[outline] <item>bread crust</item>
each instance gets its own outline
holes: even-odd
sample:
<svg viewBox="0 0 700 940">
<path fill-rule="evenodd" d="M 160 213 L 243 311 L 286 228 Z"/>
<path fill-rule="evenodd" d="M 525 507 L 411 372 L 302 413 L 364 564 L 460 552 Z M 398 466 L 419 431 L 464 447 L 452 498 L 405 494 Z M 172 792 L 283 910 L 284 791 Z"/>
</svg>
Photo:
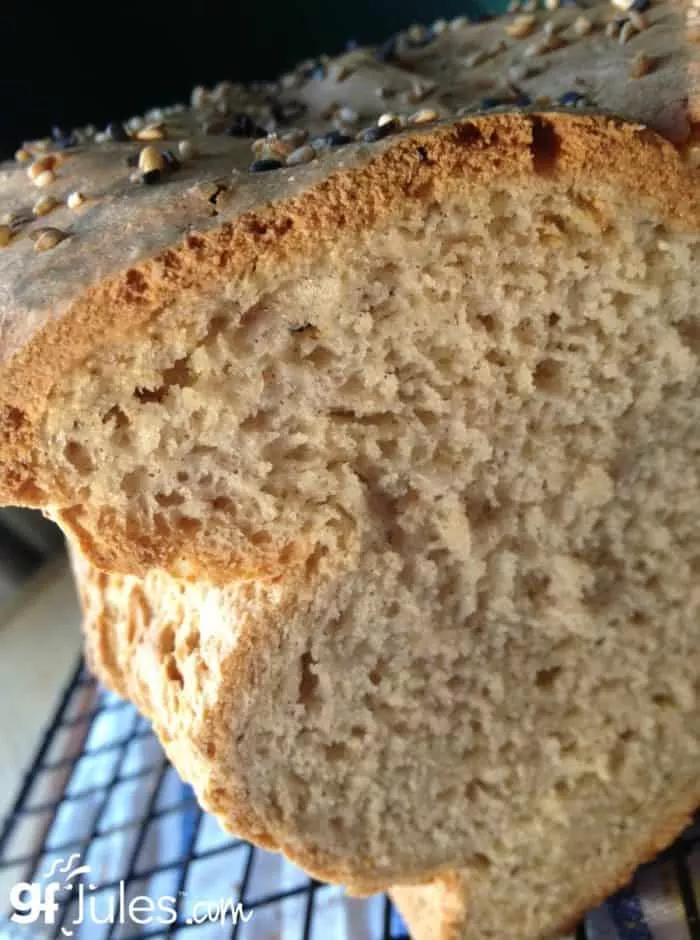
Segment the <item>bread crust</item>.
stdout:
<svg viewBox="0 0 700 940">
<path fill-rule="evenodd" d="M 647 127 L 603 116 L 562 113 L 530 114 L 504 113 L 448 123 L 427 133 L 408 132 L 370 151 L 361 145 L 341 169 L 330 159 L 322 171 L 313 166 L 298 174 L 300 194 L 261 206 L 212 228 L 188 234 L 177 243 L 91 285 L 51 313 L 26 310 L 5 318 L 0 335 L 0 502 L 51 507 L 51 513 L 97 567 L 143 576 L 156 565 L 180 576 L 224 585 L 233 578 L 274 577 L 308 553 L 311 547 L 299 542 L 270 553 L 248 547 L 243 551 L 211 552 L 210 533 L 134 532 L 108 506 L 101 509 L 98 527 L 86 528 L 74 491 L 52 471 L 51 456 L 42 449 L 41 428 L 54 388 L 98 347 L 135 335 L 177 299 L 196 303 L 202 293 L 225 281 L 228 289 L 250 302 L 320 256 L 339 240 L 384 225 L 393 215 L 460 192 L 467 201 L 471 187 L 505 183 L 566 184 L 574 192 L 614 186 L 674 230 L 696 231 L 700 226 L 700 170 L 691 166 L 675 146 Z M 177 224 L 186 229 L 192 222 L 191 206 L 181 204 Z M 17 303 L 11 291 L 19 285 L 5 282 L 4 310 L 12 310 Z M 82 249 L 67 240 L 65 260 L 69 265 Z"/>
</svg>

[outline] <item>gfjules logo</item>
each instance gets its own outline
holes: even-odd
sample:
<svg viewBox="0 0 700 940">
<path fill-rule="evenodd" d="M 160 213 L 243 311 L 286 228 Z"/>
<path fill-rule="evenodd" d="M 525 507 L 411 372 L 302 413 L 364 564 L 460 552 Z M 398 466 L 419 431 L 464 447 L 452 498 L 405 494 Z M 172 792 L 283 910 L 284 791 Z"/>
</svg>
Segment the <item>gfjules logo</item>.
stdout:
<svg viewBox="0 0 700 940">
<path fill-rule="evenodd" d="M 71 938 L 82 924 L 134 924 L 140 926 L 169 926 L 178 922 L 178 909 L 188 908 L 189 914 L 181 923 L 187 926 L 208 923 L 247 923 L 253 915 L 253 910 L 246 910 L 241 902 L 232 899 L 200 900 L 185 906 L 186 892 L 180 891 L 178 897 L 165 895 L 156 899 L 142 895 L 134 895 L 128 891 L 124 881 L 119 882 L 117 892 L 106 896 L 89 878 L 91 872 L 89 866 L 80 864 L 79 853 L 66 858 L 55 859 L 50 868 L 40 877 L 53 880 L 42 882 L 20 882 L 11 887 L 9 899 L 13 912 L 9 919 L 20 925 L 42 924 L 53 925 L 60 921 L 62 908 L 70 907 L 68 918 L 60 928 L 62 935 Z"/>
</svg>

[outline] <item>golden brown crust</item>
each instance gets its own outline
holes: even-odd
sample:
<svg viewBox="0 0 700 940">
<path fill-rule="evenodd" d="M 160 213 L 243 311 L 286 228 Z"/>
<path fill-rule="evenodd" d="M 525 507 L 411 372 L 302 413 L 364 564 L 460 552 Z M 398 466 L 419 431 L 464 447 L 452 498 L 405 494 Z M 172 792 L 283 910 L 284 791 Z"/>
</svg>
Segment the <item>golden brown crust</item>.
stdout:
<svg viewBox="0 0 700 940">
<path fill-rule="evenodd" d="M 30 323 L 5 332 L 5 362 L 0 374 L 0 501 L 32 505 L 53 505 L 55 515 L 96 565 L 141 575 L 156 564 L 170 570 L 188 545 L 187 577 L 203 577 L 223 585 L 235 576 L 259 576 L 279 570 L 303 552 L 303 546 L 287 546 L 283 557 L 212 555 L 203 533 L 162 532 L 145 537 L 104 506 L 98 539 L 84 528 L 74 493 L 52 474 L 50 456 L 42 453 L 38 438 L 43 414 L 59 376 L 68 374 L 96 347 L 133 333 L 177 298 L 195 303 L 204 289 L 225 279 L 243 297 L 254 296 L 322 253 L 329 244 L 384 223 L 393 213 L 459 192 L 467 199 L 470 187 L 528 179 L 569 185 L 574 190 L 616 187 L 670 226 L 693 230 L 700 226 L 698 174 L 667 141 L 646 128 L 605 117 L 559 113 L 546 115 L 502 114 L 455 122 L 426 133 L 410 132 L 385 145 L 369 159 L 358 150 L 357 164 L 302 187 L 302 194 L 244 214 L 213 229 L 189 234 L 183 241 L 121 273 L 94 284 L 37 329 Z M 311 166 L 309 180 L 319 171 Z"/>
<path fill-rule="evenodd" d="M 415 940 L 468 940 L 470 933 L 468 914 L 469 872 L 450 872 L 433 884 L 420 886 L 404 885 L 392 888 L 389 893 L 399 909 Z M 658 824 L 660 828 L 613 879 L 590 885 L 575 910 L 564 919 L 544 940 L 556 940 L 572 932 L 585 915 L 628 883 L 639 866 L 654 859 L 658 853 L 671 844 L 692 820 L 693 814 L 700 801 L 700 787 L 689 794 L 678 809 Z"/>
</svg>

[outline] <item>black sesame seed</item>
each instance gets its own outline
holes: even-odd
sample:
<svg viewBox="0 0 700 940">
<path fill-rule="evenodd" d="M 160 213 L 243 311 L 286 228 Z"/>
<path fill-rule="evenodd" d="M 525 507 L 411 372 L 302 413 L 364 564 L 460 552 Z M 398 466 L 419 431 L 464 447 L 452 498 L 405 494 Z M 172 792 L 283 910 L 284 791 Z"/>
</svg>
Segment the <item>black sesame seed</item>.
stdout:
<svg viewBox="0 0 700 940">
<path fill-rule="evenodd" d="M 481 100 L 480 105 L 480 110 L 488 110 L 502 106 L 507 103 L 506 99 L 494 97 L 488 97 Z"/>
<path fill-rule="evenodd" d="M 363 135 L 363 140 L 369 143 L 378 141 L 391 135 L 396 129 L 396 124 L 390 121 L 380 126 L 377 125 L 367 129 Z"/>
<path fill-rule="evenodd" d="M 280 124 L 286 124 L 296 121 L 304 115 L 307 109 L 304 103 L 297 100 L 293 100 L 282 102 L 276 99 L 270 99 L 268 102 L 273 119 Z"/>
<path fill-rule="evenodd" d="M 428 158 L 427 150 L 422 146 L 418 146 L 417 151 L 418 155 L 421 162 L 426 162 Z"/>
<path fill-rule="evenodd" d="M 180 161 L 171 150 L 166 149 L 162 153 L 163 157 L 166 162 L 168 170 L 174 171 L 180 169 L 181 165 Z"/>
<path fill-rule="evenodd" d="M 584 101 L 586 97 L 575 91 L 568 91 L 560 96 L 557 103 L 563 106 L 575 106 Z"/>
<path fill-rule="evenodd" d="M 376 53 L 376 57 L 379 61 L 386 62 L 391 62 L 396 58 L 397 42 L 397 36 L 392 36 L 379 46 Z"/>
<path fill-rule="evenodd" d="M 121 122 L 112 122 L 107 125 L 105 132 L 109 140 L 117 142 L 125 142 L 131 139 Z"/>
<path fill-rule="evenodd" d="M 316 79 L 322 79 L 326 77 L 326 68 L 321 62 L 307 67 L 302 73 L 302 77 L 307 80 Z"/>
<path fill-rule="evenodd" d="M 646 12 L 649 8 L 650 4 L 649 0 L 633 0 L 630 10 L 635 12 L 640 13 Z"/>
<path fill-rule="evenodd" d="M 517 107 L 527 107 L 532 104 L 532 100 L 530 96 L 524 93 L 522 93 L 512 100 L 513 105 Z"/>
<path fill-rule="evenodd" d="M 253 173 L 260 172 L 266 172 L 279 169 L 283 167 L 283 163 L 277 159 L 271 158 L 262 158 L 254 161 L 249 167 L 249 171 Z"/>
<path fill-rule="evenodd" d="M 349 135 L 344 133 L 338 129 L 334 129 L 326 134 L 324 140 L 329 147 L 339 147 L 351 143 L 354 138 Z"/>
<path fill-rule="evenodd" d="M 233 119 L 228 129 L 228 134 L 235 137 L 258 138 L 266 137 L 267 133 L 265 129 L 261 127 L 252 119 L 250 115 L 244 112 L 240 112 L 233 115 Z"/>
<path fill-rule="evenodd" d="M 162 175 L 161 170 L 157 169 L 153 169 L 142 174 L 142 178 L 143 182 L 147 185 L 152 185 L 156 184 L 161 181 Z"/>
</svg>

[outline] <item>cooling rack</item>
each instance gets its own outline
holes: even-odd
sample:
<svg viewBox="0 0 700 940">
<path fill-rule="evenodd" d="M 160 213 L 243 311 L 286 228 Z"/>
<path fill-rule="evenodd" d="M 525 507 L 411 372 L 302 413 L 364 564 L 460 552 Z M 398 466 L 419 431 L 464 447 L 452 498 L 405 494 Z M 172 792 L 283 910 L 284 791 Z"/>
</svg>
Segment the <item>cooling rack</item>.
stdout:
<svg viewBox="0 0 700 940">
<path fill-rule="evenodd" d="M 0 833 L 0 898 L 11 901 L 0 937 L 55 938 L 72 935 L 80 940 L 121 940 L 175 936 L 195 940 L 229 937 L 235 940 L 409 940 L 405 927 L 388 898 L 350 899 L 339 888 L 318 883 L 279 856 L 222 833 L 215 821 L 198 808 L 192 790 L 177 777 L 146 721 L 131 706 L 97 685 L 80 661 L 68 683 Z M 700 921 L 695 890 L 700 879 L 700 827 L 693 827 L 652 865 L 641 869 L 634 883 L 586 918 L 576 931 L 576 940 L 652 940 L 667 936 L 676 940 L 700 940 Z M 666 934 L 649 930 L 649 920 L 674 928 Z M 31 922 L 16 925 L 17 913 Z"/>
</svg>

